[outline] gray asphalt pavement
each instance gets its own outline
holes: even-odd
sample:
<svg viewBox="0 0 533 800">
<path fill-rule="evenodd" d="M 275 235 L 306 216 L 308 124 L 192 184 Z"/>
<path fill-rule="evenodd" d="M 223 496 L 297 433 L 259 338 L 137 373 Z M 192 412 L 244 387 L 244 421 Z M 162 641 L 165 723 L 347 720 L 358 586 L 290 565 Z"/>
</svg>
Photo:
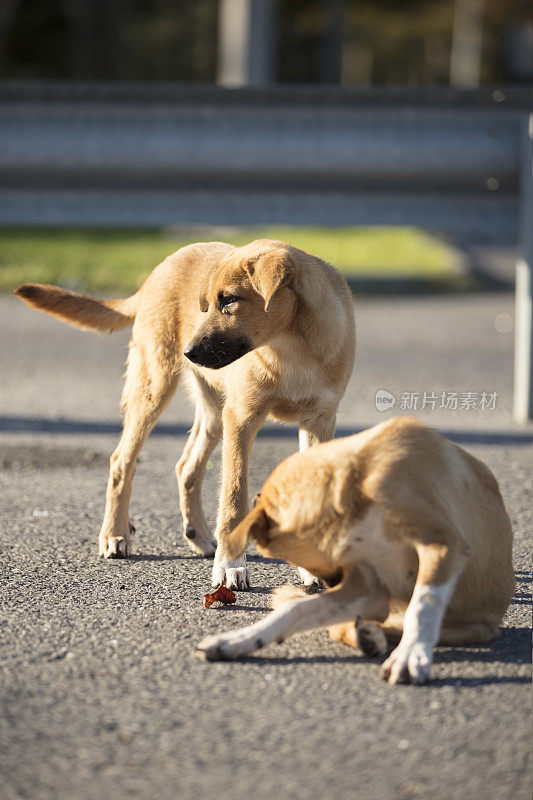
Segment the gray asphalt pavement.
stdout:
<svg viewBox="0 0 533 800">
<path fill-rule="evenodd" d="M 481 647 L 437 648 L 431 685 L 391 687 L 379 680 L 378 663 L 330 641 L 324 632 L 302 635 L 241 662 L 208 664 L 198 660 L 193 648 L 206 634 L 251 622 L 267 611 L 269 589 L 295 577 L 290 567 L 250 554 L 254 590 L 239 595 L 236 607 L 203 609 L 202 594 L 208 589 L 211 562 L 194 556 L 183 543 L 173 469 L 193 416 L 185 395 L 180 392 L 143 450 L 134 484 L 132 519 L 137 528 L 134 558 L 106 563 L 96 558 L 96 542 L 103 508 L 108 458 L 119 436 L 118 404 L 128 333 L 106 338 L 80 332 L 31 311 L 12 298 L 0 298 L 0 605 L 0 797 L 38 800 L 148 798 L 273 798 L 365 800 L 454 799 L 523 800 L 530 799 L 530 623 L 531 429 L 518 429 L 511 422 L 513 296 L 492 294 L 417 298 L 369 298 L 356 300 L 359 335 L 358 362 L 338 419 L 341 434 L 365 427 L 396 412 L 416 414 L 448 434 L 486 462 L 497 476 L 514 526 L 517 592 L 497 641 Z M 277 462 L 297 448 L 296 431 L 274 425 L 256 441 L 250 489 L 254 493 Z M 209 521 L 215 521 L 219 452 L 206 476 L 204 498 Z M 375 407 L 376 390 L 385 389 L 396 398 L 395 408 L 381 413 Z M 418 391 L 417 409 L 402 409 Z M 440 408 L 443 392 L 451 408 Z M 457 391 L 457 410 L 448 398 Z"/>
</svg>

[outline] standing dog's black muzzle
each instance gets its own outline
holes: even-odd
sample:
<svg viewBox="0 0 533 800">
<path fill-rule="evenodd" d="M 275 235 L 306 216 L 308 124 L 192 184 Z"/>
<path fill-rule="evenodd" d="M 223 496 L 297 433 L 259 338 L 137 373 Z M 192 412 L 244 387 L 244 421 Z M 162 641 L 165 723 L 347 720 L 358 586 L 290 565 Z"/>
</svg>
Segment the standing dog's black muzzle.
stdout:
<svg viewBox="0 0 533 800">
<path fill-rule="evenodd" d="M 197 365 L 213 369 L 218 369 L 228 365 L 244 355 L 252 349 L 250 341 L 244 337 L 240 337 L 236 339 L 228 339 L 227 337 L 215 336 L 216 337 L 203 338 L 196 342 L 192 341 L 186 348 L 184 352 L 185 357 Z"/>
</svg>

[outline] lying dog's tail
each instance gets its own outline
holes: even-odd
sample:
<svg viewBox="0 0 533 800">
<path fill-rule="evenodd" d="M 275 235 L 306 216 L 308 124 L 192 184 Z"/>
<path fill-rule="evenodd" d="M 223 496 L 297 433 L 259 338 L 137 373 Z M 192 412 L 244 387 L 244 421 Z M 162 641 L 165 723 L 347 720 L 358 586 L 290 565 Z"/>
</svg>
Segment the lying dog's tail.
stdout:
<svg viewBox="0 0 533 800">
<path fill-rule="evenodd" d="M 14 294 L 31 306 L 58 318 L 63 321 L 83 329 L 104 332 L 110 332 L 122 329 L 133 324 L 137 306 L 136 295 L 126 299 L 116 300 L 103 300 L 90 297 L 53 286 L 37 284 L 26 284 L 15 290 Z"/>
</svg>

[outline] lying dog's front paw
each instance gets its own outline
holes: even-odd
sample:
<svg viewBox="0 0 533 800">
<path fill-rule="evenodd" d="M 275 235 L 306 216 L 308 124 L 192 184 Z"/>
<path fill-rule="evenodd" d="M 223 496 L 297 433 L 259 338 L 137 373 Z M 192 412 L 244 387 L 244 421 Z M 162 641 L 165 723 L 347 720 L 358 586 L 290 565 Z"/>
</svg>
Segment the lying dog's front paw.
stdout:
<svg viewBox="0 0 533 800">
<path fill-rule="evenodd" d="M 223 647 L 224 641 L 224 636 L 218 635 L 210 636 L 201 641 L 197 647 L 197 654 L 205 660 L 210 661 L 228 660 L 232 657 L 224 651 Z"/>
<path fill-rule="evenodd" d="M 239 590 L 246 590 L 250 588 L 250 575 L 244 558 L 240 558 L 234 561 L 224 558 L 220 560 L 215 560 L 212 573 L 212 586 L 216 587 L 220 585 L 226 586 L 227 588 Z"/>
<path fill-rule="evenodd" d="M 381 676 L 391 684 L 405 683 L 422 684 L 428 682 L 432 660 L 431 648 L 419 641 L 410 646 L 402 646 L 401 642 L 381 667 Z"/>
<path fill-rule="evenodd" d="M 197 647 L 197 654 L 202 658 L 209 661 L 232 660 L 248 654 L 259 648 L 263 644 L 251 641 L 242 635 L 240 630 L 225 634 L 210 636 L 203 640 Z"/>
<path fill-rule="evenodd" d="M 125 537 L 121 536 L 111 537 L 100 538 L 99 545 L 99 556 L 110 559 L 126 558 L 129 554 L 130 546 L 129 540 Z"/>
</svg>

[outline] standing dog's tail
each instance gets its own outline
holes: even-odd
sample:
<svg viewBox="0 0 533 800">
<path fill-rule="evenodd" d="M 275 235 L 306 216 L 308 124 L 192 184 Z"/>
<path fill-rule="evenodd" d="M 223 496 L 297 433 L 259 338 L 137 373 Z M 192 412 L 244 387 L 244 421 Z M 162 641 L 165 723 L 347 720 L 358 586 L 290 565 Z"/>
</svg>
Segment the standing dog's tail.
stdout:
<svg viewBox="0 0 533 800">
<path fill-rule="evenodd" d="M 53 286 L 37 284 L 26 284 L 15 290 L 14 294 L 20 298 L 29 305 L 56 317 L 61 320 L 80 328 L 102 332 L 110 332 L 122 329 L 133 324 L 137 308 L 137 299 L 136 295 L 126 299 L 116 300 L 103 300 L 90 297 Z"/>
</svg>

